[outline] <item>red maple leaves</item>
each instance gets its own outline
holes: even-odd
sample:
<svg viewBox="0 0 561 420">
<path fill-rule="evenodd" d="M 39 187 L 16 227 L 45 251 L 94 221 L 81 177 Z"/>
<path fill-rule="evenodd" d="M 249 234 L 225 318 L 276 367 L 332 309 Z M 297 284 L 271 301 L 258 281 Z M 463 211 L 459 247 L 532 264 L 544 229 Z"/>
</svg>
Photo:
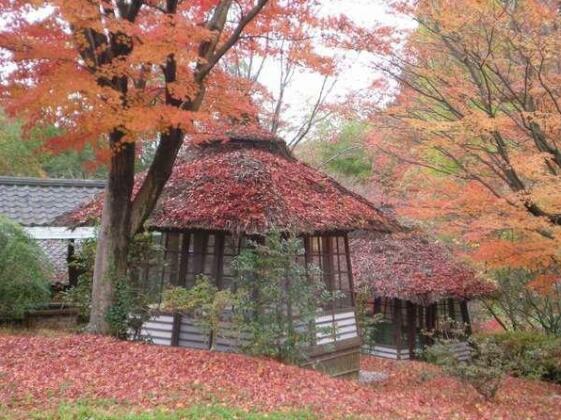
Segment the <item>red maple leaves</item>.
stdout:
<svg viewBox="0 0 561 420">
<path fill-rule="evenodd" d="M 471 299 L 491 293 L 496 289 L 493 284 L 477 276 L 474 270 L 454 257 L 451 251 L 442 244 L 429 239 L 418 233 L 403 233 L 390 235 L 362 235 L 351 239 L 351 250 L 354 274 L 356 285 L 360 288 L 364 287 L 380 296 L 404 299 L 424 304 L 428 304 L 443 298 Z"/>
<path fill-rule="evenodd" d="M 534 381 L 508 379 L 495 402 L 485 402 L 469 387 L 441 374 L 438 368 L 419 362 L 396 362 L 363 356 L 362 369 L 387 372 L 391 375 L 387 382 L 371 386 L 362 386 L 352 380 L 333 379 L 320 373 L 261 359 L 238 355 L 126 342 L 108 338 L 84 335 L 56 336 L 20 336 L 0 335 L 0 406 L 3 410 L 27 412 L 56 406 L 62 402 L 83 399 L 112 399 L 117 404 L 125 404 L 140 408 L 164 407 L 173 408 L 211 401 L 249 410 L 267 411 L 276 410 L 308 410 L 322 418 L 366 417 L 441 418 L 510 418 L 519 417 L 554 418 L 558 412 L 561 387 Z"/>
</svg>

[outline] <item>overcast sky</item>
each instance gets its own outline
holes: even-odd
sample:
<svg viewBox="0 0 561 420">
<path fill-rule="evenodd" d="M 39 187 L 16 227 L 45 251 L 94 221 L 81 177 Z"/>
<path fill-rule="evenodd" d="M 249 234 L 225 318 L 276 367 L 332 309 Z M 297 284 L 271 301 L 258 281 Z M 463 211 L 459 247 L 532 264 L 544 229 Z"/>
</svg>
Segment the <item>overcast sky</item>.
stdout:
<svg viewBox="0 0 561 420">
<path fill-rule="evenodd" d="M 380 24 L 394 26 L 400 28 L 414 28 L 414 23 L 409 20 L 397 17 L 390 12 L 387 0 L 324 0 L 326 14 L 344 14 L 360 25 L 366 27 L 374 27 Z M 369 66 L 372 58 L 365 54 L 358 55 L 349 53 L 346 64 L 348 67 L 337 79 L 336 87 L 331 96 L 332 100 L 349 92 L 368 88 L 374 79 L 379 76 Z M 292 85 L 286 95 L 286 101 L 291 107 L 295 117 L 310 108 L 309 104 L 315 101 L 320 90 L 323 79 L 320 75 L 301 72 L 295 75 Z M 279 71 L 277 67 L 271 64 L 262 75 L 262 81 L 274 94 L 278 93 Z"/>
</svg>

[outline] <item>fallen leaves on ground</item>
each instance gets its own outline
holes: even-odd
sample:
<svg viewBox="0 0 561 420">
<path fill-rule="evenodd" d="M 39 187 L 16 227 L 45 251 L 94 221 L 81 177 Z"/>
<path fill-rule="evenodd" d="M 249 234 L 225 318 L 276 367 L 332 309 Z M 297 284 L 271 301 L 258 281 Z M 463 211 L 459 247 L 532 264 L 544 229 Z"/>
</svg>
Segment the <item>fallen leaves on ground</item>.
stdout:
<svg viewBox="0 0 561 420">
<path fill-rule="evenodd" d="M 238 355 L 120 341 L 109 338 L 88 335 L 48 336 L 0 335 L 0 407 L 16 411 L 47 409 L 66 401 L 89 400 L 114 400 L 116 404 L 134 405 L 140 408 L 166 407 L 170 409 L 208 402 L 225 404 L 247 410 L 308 410 L 322 417 L 345 417 L 351 415 L 368 418 L 396 417 L 465 418 L 560 418 L 561 386 L 512 378 L 508 379 L 494 402 L 486 402 L 470 387 L 440 373 L 439 368 L 419 362 L 396 362 L 363 356 L 362 369 L 387 372 L 391 376 L 385 383 L 363 386 L 352 380 L 334 379 L 314 371 L 306 370 L 268 360 Z"/>
</svg>

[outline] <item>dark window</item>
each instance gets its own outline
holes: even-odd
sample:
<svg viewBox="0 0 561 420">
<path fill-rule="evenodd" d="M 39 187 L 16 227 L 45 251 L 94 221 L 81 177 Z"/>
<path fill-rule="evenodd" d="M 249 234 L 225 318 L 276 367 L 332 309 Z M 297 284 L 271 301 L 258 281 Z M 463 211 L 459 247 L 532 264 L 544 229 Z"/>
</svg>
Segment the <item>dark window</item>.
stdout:
<svg viewBox="0 0 561 420">
<path fill-rule="evenodd" d="M 169 232 L 164 235 L 163 243 L 165 263 L 162 272 L 162 280 L 165 285 L 175 285 L 189 288 L 194 286 L 196 276 L 203 274 L 210 278 L 220 289 L 229 288 L 233 281 L 233 272 L 232 265 L 234 257 L 239 253 L 239 241 L 235 239 L 229 234 L 201 231 L 183 233 Z"/>
<path fill-rule="evenodd" d="M 306 238 L 306 256 L 308 263 L 318 268 L 321 272 L 322 277 L 328 290 L 334 292 L 338 292 L 339 297 L 330 305 L 334 308 L 343 308 L 352 306 L 352 291 L 351 276 L 348 264 L 347 246 L 345 236 L 329 236 L 312 236 Z"/>
<path fill-rule="evenodd" d="M 240 243 L 239 239 L 235 239 L 232 235 L 225 235 L 223 238 L 223 251 L 221 267 L 222 268 L 220 289 L 227 289 L 232 287 L 234 281 L 234 277 L 233 262 L 235 257 L 239 254 L 240 250 Z"/>
<path fill-rule="evenodd" d="M 397 344 L 399 339 L 403 343 L 407 343 L 407 306 L 406 302 L 395 299 L 387 298 L 376 298 L 374 305 L 374 313 L 381 313 L 383 317 L 381 322 L 376 326 L 375 339 L 376 344 L 393 346 Z"/>
<path fill-rule="evenodd" d="M 440 324 L 452 321 L 461 322 L 462 319 L 461 314 L 460 302 L 454 299 L 441 299 L 437 304 L 437 319 L 436 317 L 437 328 Z"/>
<path fill-rule="evenodd" d="M 199 232 L 194 232 L 183 235 L 188 239 L 188 246 L 185 247 L 183 254 L 185 261 L 185 267 L 184 286 L 189 288 L 194 285 L 196 276 L 203 274 L 208 277 L 216 284 L 218 278 L 222 271 L 220 266 L 223 240 L 224 235 L 219 233 Z"/>
<path fill-rule="evenodd" d="M 132 284 L 143 292 L 149 303 L 160 303 L 162 287 L 162 270 L 166 269 L 162 265 L 162 257 L 161 250 L 163 250 L 163 244 L 165 240 L 164 236 L 159 232 L 153 232 L 151 236 L 152 244 L 156 247 L 154 251 L 143 255 L 145 260 L 136 262 L 135 266 L 129 268 L 129 273 Z M 171 253 L 167 257 L 172 260 Z M 166 275 L 169 277 L 169 273 Z"/>
<path fill-rule="evenodd" d="M 181 255 L 181 246 L 183 238 L 183 235 L 175 232 L 168 232 L 163 236 L 164 256 L 164 265 L 162 271 L 162 275 L 163 283 L 167 285 L 180 285 L 179 274 Z"/>
</svg>

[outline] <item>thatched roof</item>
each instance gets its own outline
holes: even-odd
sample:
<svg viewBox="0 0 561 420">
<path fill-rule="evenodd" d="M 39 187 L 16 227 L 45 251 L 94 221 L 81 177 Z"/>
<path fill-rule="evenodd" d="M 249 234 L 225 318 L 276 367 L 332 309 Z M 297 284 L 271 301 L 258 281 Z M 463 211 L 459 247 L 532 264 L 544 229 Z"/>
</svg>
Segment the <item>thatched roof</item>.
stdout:
<svg viewBox="0 0 561 420">
<path fill-rule="evenodd" d="M 416 232 L 402 232 L 390 235 L 366 233 L 362 232 L 351 236 L 350 247 L 355 285 L 358 290 L 366 290 L 376 296 L 402 299 L 425 305 L 444 298 L 471 299 L 492 293 L 495 289 L 494 285 L 478 276 L 474 270 L 454 257 L 447 247 Z"/>
<path fill-rule="evenodd" d="M 388 232 L 397 229 L 396 225 L 365 199 L 351 192 L 326 175 L 295 159 L 282 140 L 272 136 L 245 135 L 232 135 L 200 145 L 188 147 L 184 156 L 176 165 L 153 213 L 147 223 L 148 227 L 158 229 L 201 229 L 227 231 L 234 233 L 261 234 L 274 228 L 301 234 L 362 229 Z M 76 225 L 83 224 L 100 215 L 102 198 L 98 196 L 94 201 L 64 217 Z"/>
</svg>

